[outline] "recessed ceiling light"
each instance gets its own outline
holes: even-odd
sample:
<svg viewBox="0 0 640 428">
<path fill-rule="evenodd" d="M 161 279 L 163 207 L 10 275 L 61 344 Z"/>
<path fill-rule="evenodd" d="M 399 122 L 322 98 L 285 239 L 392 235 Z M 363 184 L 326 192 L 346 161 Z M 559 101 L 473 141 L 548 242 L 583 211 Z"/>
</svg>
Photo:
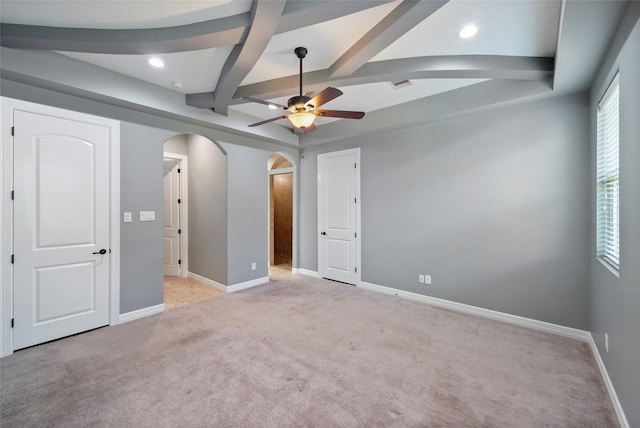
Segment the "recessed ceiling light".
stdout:
<svg viewBox="0 0 640 428">
<path fill-rule="evenodd" d="M 476 35 L 478 29 L 475 25 L 471 24 L 468 24 L 463 27 L 458 34 L 460 38 L 465 39 L 470 38 Z"/>
<path fill-rule="evenodd" d="M 277 106 L 273 104 L 269 104 L 268 107 L 268 108 L 272 110 L 276 110 L 278 108 Z"/>
<path fill-rule="evenodd" d="M 183 86 L 184 86 L 182 82 L 178 81 L 174 81 L 173 83 L 172 81 L 172 85 L 176 88 L 183 88 Z"/>
<path fill-rule="evenodd" d="M 162 68 L 164 67 L 164 63 L 160 58 L 156 57 L 153 57 L 149 59 L 148 62 L 151 66 L 158 68 Z"/>
</svg>

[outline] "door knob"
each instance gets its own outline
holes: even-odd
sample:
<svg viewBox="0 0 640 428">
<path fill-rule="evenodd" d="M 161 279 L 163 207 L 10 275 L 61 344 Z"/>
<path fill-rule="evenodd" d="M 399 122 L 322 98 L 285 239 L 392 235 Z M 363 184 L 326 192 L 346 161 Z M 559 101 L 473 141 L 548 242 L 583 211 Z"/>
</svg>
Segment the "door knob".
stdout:
<svg viewBox="0 0 640 428">
<path fill-rule="evenodd" d="M 96 252 L 91 253 L 93 254 L 99 254 L 103 255 L 107 253 L 107 250 L 106 249 L 102 249 Z"/>
<path fill-rule="evenodd" d="M 327 235 L 327 233 L 323 231 L 323 232 L 320 233 L 323 235 Z"/>
</svg>

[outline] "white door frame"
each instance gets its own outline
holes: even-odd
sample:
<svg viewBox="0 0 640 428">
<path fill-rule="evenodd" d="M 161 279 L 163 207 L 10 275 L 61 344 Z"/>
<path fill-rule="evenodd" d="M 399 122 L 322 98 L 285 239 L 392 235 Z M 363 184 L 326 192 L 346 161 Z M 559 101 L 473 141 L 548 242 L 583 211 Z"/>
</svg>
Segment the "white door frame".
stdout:
<svg viewBox="0 0 640 428">
<path fill-rule="evenodd" d="M 270 176 L 286 173 L 292 173 L 293 189 L 292 235 L 292 273 L 296 273 L 298 269 L 298 258 L 297 254 L 298 240 L 297 226 L 298 222 L 298 176 L 297 171 L 298 169 L 296 160 L 292 158 L 289 154 L 283 152 L 277 151 L 275 153 L 287 159 L 292 165 L 292 167 L 273 170 L 267 170 L 268 174 L 267 185 L 267 243 L 267 272 L 270 265 L 270 238 L 271 228 L 270 224 L 271 196 Z"/>
<path fill-rule="evenodd" d="M 2 282 L 0 297 L 0 356 L 6 356 L 13 353 L 13 330 L 11 326 L 13 315 L 13 271 L 11 261 L 13 250 L 13 204 L 11 200 L 11 194 L 13 187 L 13 158 L 12 137 L 13 111 L 21 110 L 91 123 L 109 127 L 110 131 L 110 267 L 109 325 L 118 325 L 120 312 L 120 125 L 118 121 L 14 99 L 2 97 L 0 101 L 2 112 L 0 122 L 2 133 L 2 162 L 4 173 L 0 180 L 2 191 L 2 207 L 0 214 L 3 244 L 0 249 L 0 278 Z"/>
<path fill-rule="evenodd" d="M 180 160 L 180 167 L 181 171 L 180 184 L 181 202 L 179 208 L 179 212 L 181 231 L 179 239 L 181 240 L 180 253 L 181 265 L 179 269 L 179 273 L 180 277 L 188 277 L 189 270 L 188 267 L 188 157 L 187 155 L 168 152 L 164 152 L 162 157 L 167 158 Z"/>
<path fill-rule="evenodd" d="M 360 147 L 355 148 L 318 154 L 316 163 L 317 171 L 317 233 L 316 237 L 317 243 L 317 252 L 318 274 L 322 277 L 322 268 L 323 264 L 322 253 L 322 245 L 319 237 L 322 231 L 320 225 L 320 219 L 321 177 L 320 160 L 326 157 L 341 155 L 354 154 L 356 159 L 355 190 L 357 202 L 356 205 L 356 231 L 357 235 L 356 242 L 356 281 L 355 286 L 359 286 L 361 282 L 361 235 L 361 200 L 360 177 L 361 162 L 360 159 Z"/>
</svg>

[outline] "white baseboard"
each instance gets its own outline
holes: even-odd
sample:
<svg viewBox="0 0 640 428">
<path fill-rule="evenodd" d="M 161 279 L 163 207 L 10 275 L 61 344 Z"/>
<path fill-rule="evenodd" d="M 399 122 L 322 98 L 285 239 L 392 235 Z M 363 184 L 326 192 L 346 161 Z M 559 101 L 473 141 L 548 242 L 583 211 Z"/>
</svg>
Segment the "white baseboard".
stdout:
<svg viewBox="0 0 640 428">
<path fill-rule="evenodd" d="M 630 427 L 616 393 L 603 361 L 592 334 L 589 334 L 589 342 L 601 374 L 607 389 L 620 424 L 621 428 L 628 428 Z"/>
<path fill-rule="evenodd" d="M 149 316 L 161 313 L 164 311 L 165 307 L 164 303 L 161 304 L 133 311 L 119 315 L 119 324 L 125 323 L 139 319 Z"/>
<path fill-rule="evenodd" d="M 269 278 L 268 276 L 232 285 L 226 286 L 217 282 L 193 273 L 189 271 L 188 276 L 193 279 L 204 284 L 209 285 L 218 289 L 225 293 L 232 293 L 260 285 L 265 284 L 269 282 Z"/>
<path fill-rule="evenodd" d="M 227 293 L 227 286 L 207 278 L 201 276 L 191 272 L 188 272 L 187 275 L 188 277 L 206 285 L 212 286 L 213 287 L 225 293 Z"/>
<path fill-rule="evenodd" d="M 226 287 L 226 293 L 232 293 L 260 285 L 265 284 L 269 282 L 269 277 L 268 276 L 260 278 L 236 284 Z"/>
<path fill-rule="evenodd" d="M 588 341 L 591 336 L 588 331 L 581 330 L 518 316 L 482 308 L 460 303 L 406 291 L 378 285 L 365 282 L 361 282 L 359 287 L 382 293 L 401 297 L 460 312 L 474 315 L 536 330 L 543 331 L 583 341 Z"/>
<path fill-rule="evenodd" d="M 301 268 L 296 268 L 292 270 L 292 273 L 297 274 L 299 274 L 311 277 L 317 278 L 321 278 L 321 276 L 318 272 L 305 269 Z"/>
</svg>

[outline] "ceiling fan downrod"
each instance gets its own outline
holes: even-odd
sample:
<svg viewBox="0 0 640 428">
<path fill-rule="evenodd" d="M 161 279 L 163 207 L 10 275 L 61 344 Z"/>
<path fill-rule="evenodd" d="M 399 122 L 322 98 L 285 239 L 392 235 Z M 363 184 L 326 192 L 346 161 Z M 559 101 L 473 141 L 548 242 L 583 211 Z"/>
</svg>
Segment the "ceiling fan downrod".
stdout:
<svg viewBox="0 0 640 428">
<path fill-rule="evenodd" d="M 299 96 L 303 96 L 303 58 L 305 58 L 307 53 L 308 52 L 306 48 L 302 47 L 297 47 L 294 51 L 296 55 L 299 59 Z"/>
</svg>

